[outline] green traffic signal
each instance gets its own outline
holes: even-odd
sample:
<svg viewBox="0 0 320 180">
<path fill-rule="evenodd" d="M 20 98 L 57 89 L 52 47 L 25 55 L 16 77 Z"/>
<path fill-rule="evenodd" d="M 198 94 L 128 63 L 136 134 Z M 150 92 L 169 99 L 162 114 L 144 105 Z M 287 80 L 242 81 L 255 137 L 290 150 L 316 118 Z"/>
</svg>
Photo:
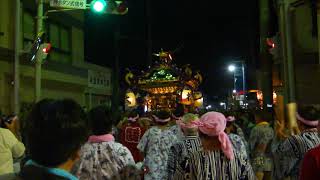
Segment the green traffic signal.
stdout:
<svg viewBox="0 0 320 180">
<path fill-rule="evenodd" d="M 95 12 L 99 13 L 103 13 L 105 11 L 107 4 L 105 0 L 93 0 L 91 3 L 91 9 Z"/>
</svg>

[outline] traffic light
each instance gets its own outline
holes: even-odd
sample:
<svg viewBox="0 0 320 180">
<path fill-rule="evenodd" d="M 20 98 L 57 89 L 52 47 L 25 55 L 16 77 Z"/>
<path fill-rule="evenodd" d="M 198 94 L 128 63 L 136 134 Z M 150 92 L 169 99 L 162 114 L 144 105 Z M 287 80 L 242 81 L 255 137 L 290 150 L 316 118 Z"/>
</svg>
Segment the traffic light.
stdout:
<svg viewBox="0 0 320 180">
<path fill-rule="evenodd" d="M 127 13 L 128 12 L 128 8 L 126 2 L 122 1 L 110 0 L 93 0 L 90 4 L 91 10 L 96 13 L 102 14 L 102 13 L 118 15 L 123 15 Z"/>
<path fill-rule="evenodd" d="M 37 53 L 37 57 L 38 56 L 40 60 L 42 60 L 46 59 L 47 56 L 50 51 L 51 47 L 51 44 L 49 43 L 44 43 L 42 44 L 41 44 Z"/>
<path fill-rule="evenodd" d="M 97 13 L 103 13 L 105 10 L 107 6 L 107 4 L 105 0 L 93 0 L 90 5 L 92 10 Z"/>
<path fill-rule="evenodd" d="M 112 0 L 108 1 L 108 7 L 106 11 L 107 14 L 122 15 L 126 14 L 128 12 L 128 8 L 126 2 L 122 1 L 119 1 Z"/>
<path fill-rule="evenodd" d="M 269 53 L 273 56 L 274 59 L 279 59 L 281 56 L 281 47 L 279 34 L 278 34 L 270 38 L 267 38 L 266 41 L 266 45 L 267 43 Z"/>
</svg>

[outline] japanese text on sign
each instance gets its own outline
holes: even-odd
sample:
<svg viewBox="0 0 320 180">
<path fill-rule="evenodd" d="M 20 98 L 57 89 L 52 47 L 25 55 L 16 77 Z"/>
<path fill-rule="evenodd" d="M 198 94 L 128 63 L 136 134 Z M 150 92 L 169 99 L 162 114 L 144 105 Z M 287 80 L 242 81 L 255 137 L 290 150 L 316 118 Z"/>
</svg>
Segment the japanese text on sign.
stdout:
<svg viewBox="0 0 320 180">
<path fill-rule="evenodd" d="M 86 0 L 50 0 L 50 6 L 53 7 L 67 8 L 74 9 L 86 9 Z"/>
</svg>

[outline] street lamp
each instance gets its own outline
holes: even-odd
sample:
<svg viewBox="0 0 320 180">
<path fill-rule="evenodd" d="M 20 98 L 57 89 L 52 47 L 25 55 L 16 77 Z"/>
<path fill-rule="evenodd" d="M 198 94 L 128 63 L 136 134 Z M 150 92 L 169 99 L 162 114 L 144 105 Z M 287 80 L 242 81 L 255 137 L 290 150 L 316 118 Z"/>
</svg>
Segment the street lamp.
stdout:
<svg viewBox="0 0 320 180">
<path fill-rule="evenodd" d="M 236 68 L 235 65 L 230 65 L 229 64 L 228 69 L 230 72 L 234 72 Z"/>
<path fill-rule="evenodd" d="M 242 89 L 245 94 L 246 89 L 245 74 L 245 69 L 244 65 L 245 66 L 243 61 L 233 61 L 235 62 L 239 62 L 241 63 L 242 79 Z M 232 64 L 228 66 L 228 70 L 231 72 L 233 72 L 234 78 L 234 88 L 236 91 L 236 79 L 235 74 L 237 67 L 233 64 Z"/>
</svg>

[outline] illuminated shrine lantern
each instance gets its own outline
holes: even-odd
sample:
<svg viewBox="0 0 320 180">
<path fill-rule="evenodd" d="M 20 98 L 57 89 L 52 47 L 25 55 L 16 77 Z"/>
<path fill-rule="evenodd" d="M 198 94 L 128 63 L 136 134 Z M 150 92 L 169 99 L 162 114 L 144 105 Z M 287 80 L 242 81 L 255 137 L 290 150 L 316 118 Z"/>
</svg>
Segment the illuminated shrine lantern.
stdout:
<svg viewBox="0 0 320 180">
<path fill-rule="evenodd" d="M 194 100 L 194 106 L 197 107 L 201 107 L 203 104 L 203 97 L 201 92 L 195 92 L 194 94 L 194 98 L 195 102 Z"/>
<path fill-rule="evenodd" d="M 181 99 L 181 103 L 187 105 L 191 105 L 193 100 L 192 91 L 189 89 L 184 89 L 182 92 Z"/>
<path fill-rule="evenodd" d="M 129 107 L 134 107 L 136 104 L 136 98 L 135 94 L 131 91 L 128 91 L 126 94 L 126 100 L 125 98 L 126 102 L 126 105 Z"/>
<path fill-rule="evenodd" d="M 277 94 L 274 90 L 273 95 L 273 104 L 277 104 Z"/>
<path fill-rule="evenodd" d="M 195 91 L 193 96 L 195 100 L 199 99 L 203 97 L 201 92 L 197 91 L 196 93 Z"/>
<path fill-rule="evenodd" d="M 194 106 L 197 107 L 201 107 L 203 104 L 203 98 L 201 98 L 196 100 L 195 99 Z"/>
</svg>

